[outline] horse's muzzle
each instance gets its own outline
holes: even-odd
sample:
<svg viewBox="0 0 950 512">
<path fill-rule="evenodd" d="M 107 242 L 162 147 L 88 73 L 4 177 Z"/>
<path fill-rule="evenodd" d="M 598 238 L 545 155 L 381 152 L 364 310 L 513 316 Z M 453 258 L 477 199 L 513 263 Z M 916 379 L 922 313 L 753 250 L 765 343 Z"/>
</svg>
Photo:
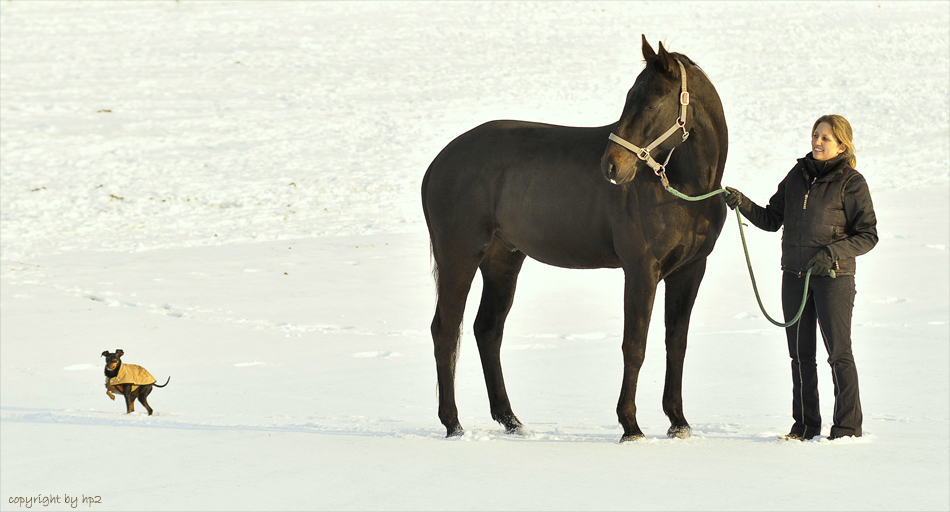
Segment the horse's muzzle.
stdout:
<svg viewBox="0 0 950 512">
<path fill-rule="evenodd" d="M 608 153 L 602 158 L 601 169 L 606 180 L 615 185 L 621 185 L 632 181 L 636 174 L 637 166 L 635 162 L 629 171 L 623 174 L 620 170 L 620 164 Z"/>
</svg>

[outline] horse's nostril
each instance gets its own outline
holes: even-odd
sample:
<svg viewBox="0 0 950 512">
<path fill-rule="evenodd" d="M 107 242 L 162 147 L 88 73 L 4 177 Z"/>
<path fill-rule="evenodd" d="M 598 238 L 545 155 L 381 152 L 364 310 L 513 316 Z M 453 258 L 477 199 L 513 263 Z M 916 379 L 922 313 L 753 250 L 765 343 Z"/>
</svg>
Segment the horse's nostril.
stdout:
<svg viewBox="0 0 950 512">
<path fill-rule="evenodd" d="M 616 164 L 612 160 L 607 162 L 603 169 L 605 179 L 613 184 L 617 184 L 616 177 L 617 179 L 618 170 Z"/>
</svg>

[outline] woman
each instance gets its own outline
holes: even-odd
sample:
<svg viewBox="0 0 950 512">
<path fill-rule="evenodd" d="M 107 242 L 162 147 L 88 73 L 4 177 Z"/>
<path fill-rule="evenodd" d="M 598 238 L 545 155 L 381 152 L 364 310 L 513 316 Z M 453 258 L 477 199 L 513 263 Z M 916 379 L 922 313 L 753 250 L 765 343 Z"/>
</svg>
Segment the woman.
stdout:
<svg viewBox="0 0 950 512">
<path fill-rule="evenodd" d="M 825 115 L 816 120 L 812 131 L 811 152 L 799 160 L 780 184 L 766 207 L 760 207 L 733 188 L 727 187 L 726 202 L 732 210 L 738 207 L 743 216 L 760 229 L 773 232 L 784 226 L 782 241 L 782 303 L 786 321 L 796 314 L 802 302 L 806 272 L 812 270 L 806 303 L 800 321 L 786 329 L 793 379 L 793 425 L 787 439 L 808 440 L 820 434 L 821 424 L 818 395 L 816 353 L 816 324 L 820 327 L 832 370 L 835 401 L 830 439 L 862 435 L 862 416 L 856 368 L 851 349 L 851 323 L 855 294 L 855 257 L 869 252 L 877 243 L 876 219 L 866 179 L 854 169 L 856 165 L 851 125 L 839 115 Z"/>
</svg>

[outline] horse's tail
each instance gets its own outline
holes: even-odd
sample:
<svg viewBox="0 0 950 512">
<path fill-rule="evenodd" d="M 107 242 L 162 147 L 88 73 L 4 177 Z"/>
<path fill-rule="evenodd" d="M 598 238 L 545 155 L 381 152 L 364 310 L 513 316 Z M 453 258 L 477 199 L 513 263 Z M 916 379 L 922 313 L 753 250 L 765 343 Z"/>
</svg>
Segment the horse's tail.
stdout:
<svg viewBox="0 0 950 512">
<path fill-rule="evenodd" d="M 165 384 L 161 385 L 156 384 L 152 384 L 156 387 L 162 388 L 164 387 L 168 384 L 170 380 L 170 376 L 169 376 Z"/>
<path fill-rule="evenodd" d="M 430 177 L 432 170 L 432 166 L 430 165 L 425 174 L 422 181 L 421 190 L 422 206 L 426 223 L 428 228 L 430 222 L 428 209 L 427 205 L 428 185 Z"/>
<path fill-rule="evenodd" d="M 438 295 L 439 285 L 439 279 L 438 264 L 434 257 L 434 247 L 430 238 L 430 259 L 431 273 L 435 286 L 436 290 L 436 294 Z"/>
<path fill-rule="evenodd" d="M 422 199 L 422 205 L 424 216 L 430 235 L 430 266 L 432 267 L 431 272 L 436 288 L 436 300 L 438 300 L 438 280 L 439 282 L 438 266 L 434 256 L 434 248 L 431 233 L 430 220 L 427 201 L 428 189 L 428 184 L 430 176 L 433 167 L 430 165 L 426 172 L 422 181 L 421 193 Z"/>
<path fill-rule="evenodd" d="M 430 214 L 427 199 L 429 192 L 429 182 L 435 163 L 434 161 L 427 170 L 422 181 L 421 194 L 423 211 L 429 234 L 430 258 L 431 273 L 435 288 L 435 315 L 437 319 L 439 315 L 440 276 L 438 262 L 435 256 L 435 246 L 432 234 L 432 230 Z M 461 328 L 459 328 L 459 335 L 456 341 L 456 355 L 453 361 L 452 369 L 453 379 L 455 374 L 458 357 L 460 351 L 459 347 L 461 340 Z M 433 336 L 433 341 L 435 341 L 435 333 L 436 319 L 434 318 L 433 323 L 430 329 Z M 437 393 L 440 393 L 439 388 L 437 382 Z"/>
</svg>

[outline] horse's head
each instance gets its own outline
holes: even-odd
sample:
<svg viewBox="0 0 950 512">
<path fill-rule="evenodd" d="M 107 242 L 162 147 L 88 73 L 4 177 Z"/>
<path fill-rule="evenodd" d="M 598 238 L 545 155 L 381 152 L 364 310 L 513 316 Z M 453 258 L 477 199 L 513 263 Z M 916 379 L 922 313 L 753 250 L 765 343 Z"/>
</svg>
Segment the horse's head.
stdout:
<svg viewBox="0 0 950 512">
<path fill-rule="evenodd" d="M 623 112 L 602 158 L 601 165 L 605 178 L 612 183 L 620 185 L 631 182 L 642 164 L 657 170 L 670 150 L 685 141 L 688 133 L 692 111 L 688 106 L 693 77 L 686 77 L 685 66 L 693 64 L 686 57 L 668 53 L 662 43 L 658 45 L 659 53 L 655 52 L 643 35 L 642 50 L 646 66 L 628 92 Z"/>
</svg>

